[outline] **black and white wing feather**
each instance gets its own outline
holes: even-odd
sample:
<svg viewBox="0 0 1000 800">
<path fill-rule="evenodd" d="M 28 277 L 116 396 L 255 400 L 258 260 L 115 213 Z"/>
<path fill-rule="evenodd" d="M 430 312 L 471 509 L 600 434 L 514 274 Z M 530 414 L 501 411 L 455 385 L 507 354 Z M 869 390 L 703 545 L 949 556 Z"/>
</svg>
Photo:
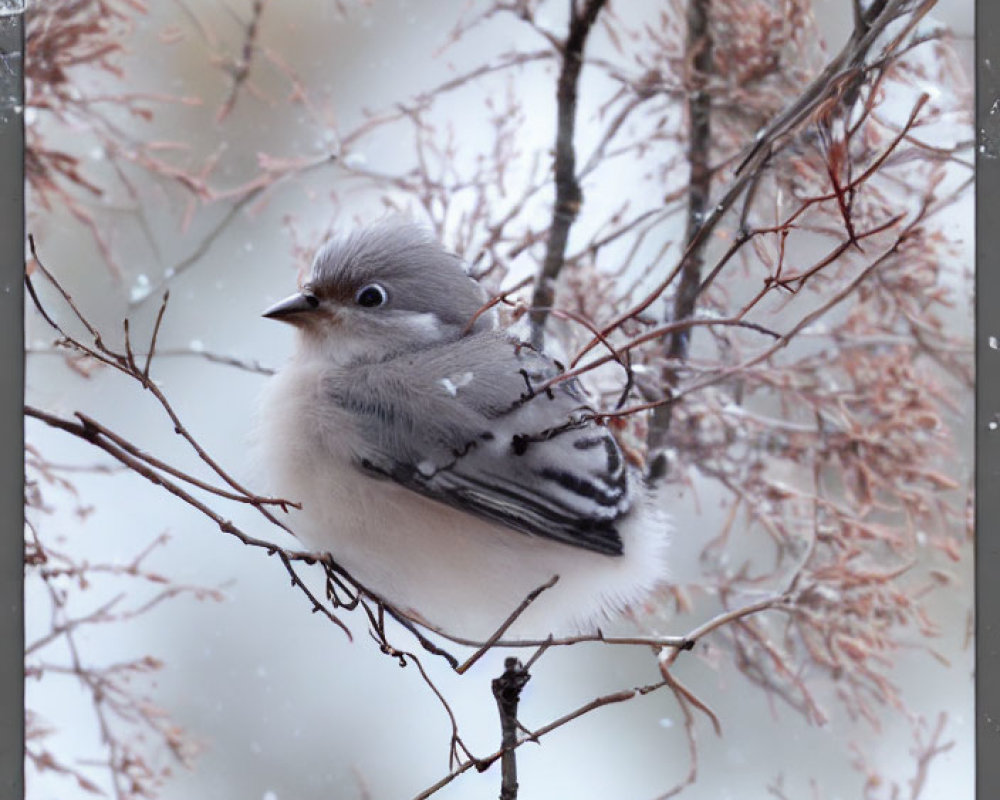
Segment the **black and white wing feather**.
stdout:
<svg viewBox="0 0 1000 800">
<path fill-rule="evenodd" d="M 608 555 L 621 555 L 623 545 L 617 526 L 632 508 L 631 476 L 619 446 L 608 431 L 591 420 L 585 398 L 574 381 L 561 382 L 544 392 L 536 389 L 558 372 L 551 360 L 492 331 L 372 364 L 355 364 L 330 375 L 323 388 L 342 409 L 352 415 L 361 434 L 353 455 L 360 468 L 441 502 L 528 534 L 546 537 Z"/>
</svg>

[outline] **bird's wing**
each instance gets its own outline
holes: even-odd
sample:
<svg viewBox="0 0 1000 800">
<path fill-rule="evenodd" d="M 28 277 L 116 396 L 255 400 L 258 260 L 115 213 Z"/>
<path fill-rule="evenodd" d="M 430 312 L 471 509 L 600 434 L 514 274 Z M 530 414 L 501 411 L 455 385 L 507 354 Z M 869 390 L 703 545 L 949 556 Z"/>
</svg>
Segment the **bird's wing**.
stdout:
<svg viewBox="0 0 1000 800">
<path fill-rule="evenodd" d="M 374 364 L 355 365 L 330 375 L 324 387 L 331 398 L 354 417 L 360 436 L 353 455 L 360 468 L 436 500 L 525 533 L 546 537 L 609 555 L 622 554 L 622 543 L 616 525 L 632 506 L 628 467 L 612 434 L 589 418 L 585 397 L 575 383 L 568 380 L 540 393 L 537 388 L 558 372 L 551 360 L 496 333 L 485 333 Z"/>
</svg>

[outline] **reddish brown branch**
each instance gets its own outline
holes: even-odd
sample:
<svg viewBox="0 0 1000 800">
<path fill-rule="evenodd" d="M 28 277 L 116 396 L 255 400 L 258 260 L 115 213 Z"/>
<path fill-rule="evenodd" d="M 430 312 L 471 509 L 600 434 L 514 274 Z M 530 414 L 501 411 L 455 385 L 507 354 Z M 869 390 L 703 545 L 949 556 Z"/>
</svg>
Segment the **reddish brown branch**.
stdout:
<svg viewBox="0 0 1000 800">
<path fill-rule="evenodd" d="M 698 250 L 727 213 L 750 186 L 755 184 L 766 164 L 776 152 L 793 141 L 793 134 L 822 107 L 841 100 L 844 80 L 863 71 L 863 62 L 875 41 L 889 25 L 907 11 L 909 0 L 880 0 L 868 9 L 861 24 L 842 49 L 801 93 L 796 99 L 759 131 L 739 166 L 728 188 L 708 212 L 674 268 L 638 302 L 607 323 L 602 331 L 606 336 L 626 322 L 645 312 L 677 278 L 684 266 L 689 254 Z M 887 49 L 884 57 L 889 57 L 902 44 L 898 37 Z M 913 14 L 918 16 L 925 12 L 932 0 L 925 0 Z M 588 345 L 585 351 L 597 345 L 595 338 Z M 654 405 L 663 405 L 667 400 Z"/>
<path fill-rule="evenodd" d="M 227 97 L 217 113 L 216 121 L 221 122 L 227 117 L 234 107 L 240 90 L 247 81 L 249 77 L 253 56 L 257 48 L 256 40 L 258 35 L 260 20 L 266 0 L 254 0 L 251 9 L 251 16 L 244 29 L 244 37 L 239 58 L 226 66 L 231 78 L 231 86 Z"/>
</svg>

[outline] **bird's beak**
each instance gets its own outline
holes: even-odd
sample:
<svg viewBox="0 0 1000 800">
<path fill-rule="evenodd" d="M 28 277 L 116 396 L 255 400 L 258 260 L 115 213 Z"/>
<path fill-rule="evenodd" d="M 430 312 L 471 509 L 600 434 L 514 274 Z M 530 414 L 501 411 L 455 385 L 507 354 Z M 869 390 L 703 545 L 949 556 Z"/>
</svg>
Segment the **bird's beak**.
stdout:
<svg viewBox="0 0 1000 800">
<path fill-rule="evenodd" d="M 318 299 L 310 293 L 302 292 L 291 296 L 277 303 L 265 311 L 262 316 L 266 318 L 282 321 L 292 322 L 297 315 L 314 310 L 319 306 Z"/>
</svg>

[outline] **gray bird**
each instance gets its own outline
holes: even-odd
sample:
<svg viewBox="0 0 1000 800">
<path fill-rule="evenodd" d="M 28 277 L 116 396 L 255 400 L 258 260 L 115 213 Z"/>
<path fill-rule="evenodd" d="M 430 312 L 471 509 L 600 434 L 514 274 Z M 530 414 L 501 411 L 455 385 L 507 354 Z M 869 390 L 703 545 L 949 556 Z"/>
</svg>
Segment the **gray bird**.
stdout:
<svg viewBox="0 0 1000 800">
<path fill-rule="evenodd" d="M 655 510 L 613 436 L 593 419 L 580 385 L 571 379 L 540 390 L 559 371 L 552 360 L 499 330 L 494 313 L 479 313 L 486 298 L 459 261 L 420 227 L 396 222 L 378 225 L 326 243 L 315 258 L 310 277 L 300 292 L 273 306 L 263 316 L 294 325 L 298 335 L 293 359 L 267 385 L 258 416 L 258 456 L 270 492 L 302 504 L 289 522 L 296 535 L 311 549 L 331 553 L 355 578 L 419 620 L 453 635 L 482 640 L 496 629 L 531 591 L 558 575 L 560 579 L 517 620 L 507 638 L 593 631 L 601 621 L 641 602 L 665 578 L 666 520 Z"/>
</svg>

